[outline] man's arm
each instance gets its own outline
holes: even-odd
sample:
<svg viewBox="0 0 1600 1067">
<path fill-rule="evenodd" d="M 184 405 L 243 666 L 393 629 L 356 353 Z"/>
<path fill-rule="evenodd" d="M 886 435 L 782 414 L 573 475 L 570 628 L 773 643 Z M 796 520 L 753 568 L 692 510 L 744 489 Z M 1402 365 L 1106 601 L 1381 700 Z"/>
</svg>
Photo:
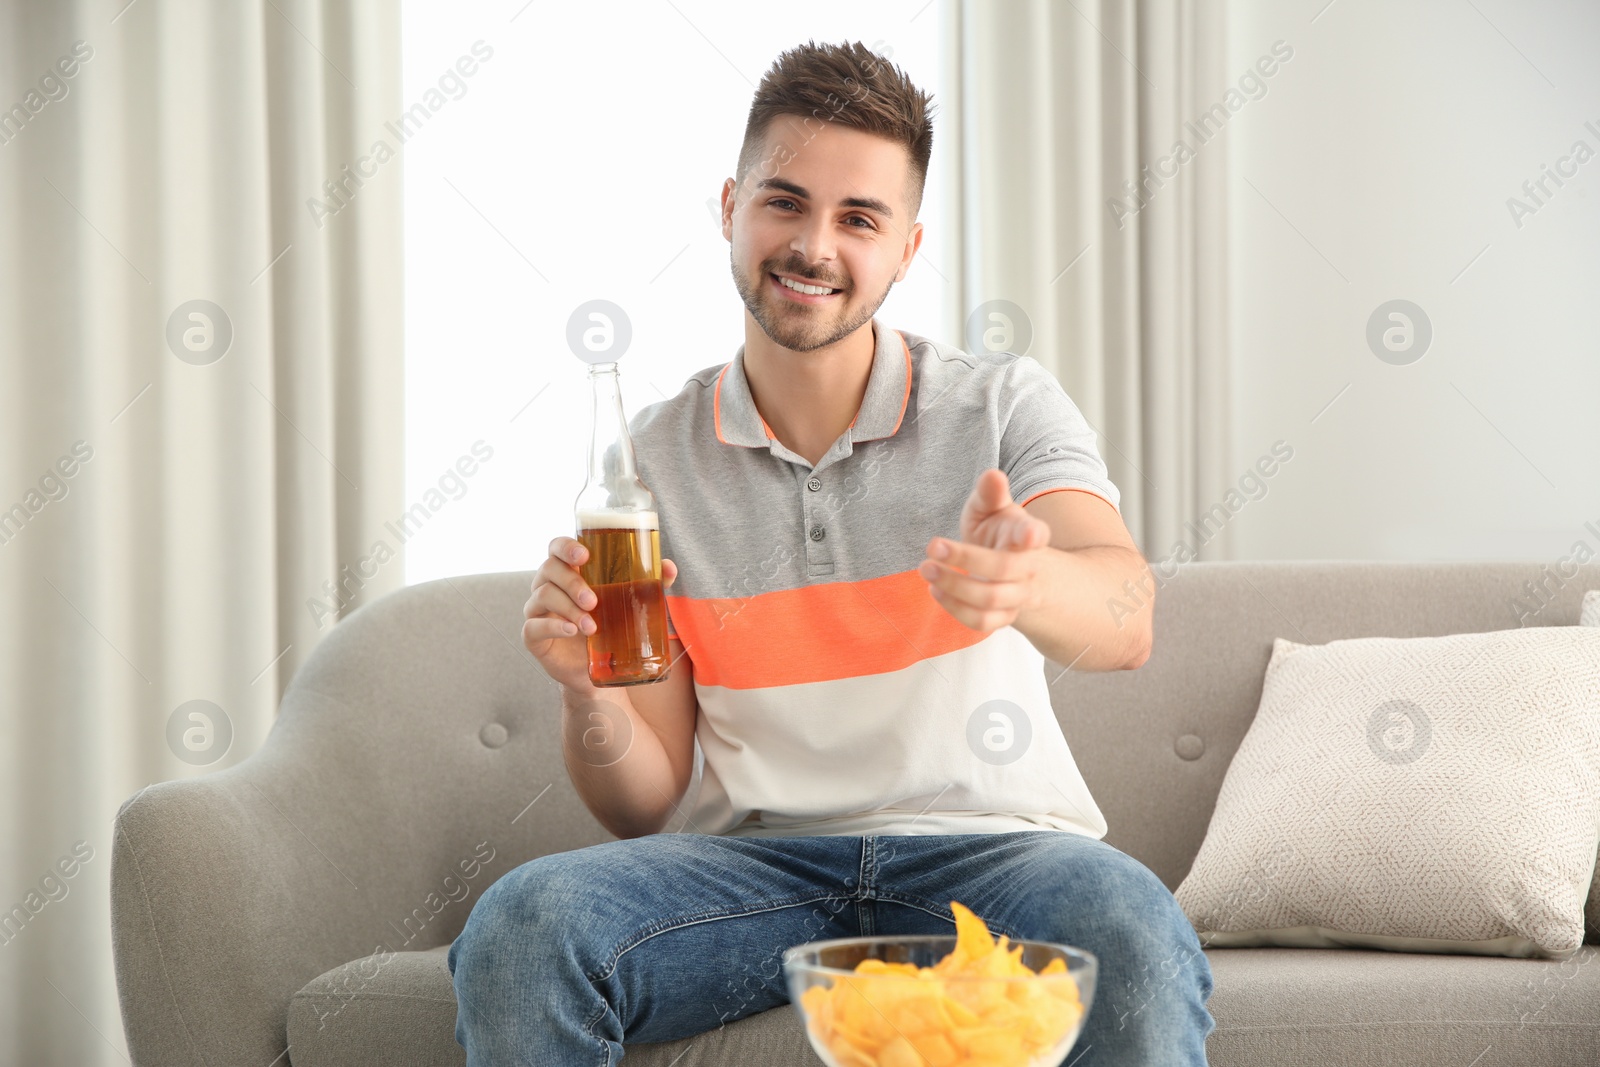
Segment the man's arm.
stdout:
<svg viewBox="0 0 1600 1067">
<path fill-rule="evenodd" d="M 693 665 L 676 636 L 668 640 L 672 665 L 666 677 L 651 684 L 622 688 L 577 687 L 561 686 L 564 761 L 575 789 L 598 822 L 616 837 L 626 839 L 657 833 L 672 820 L 692 778 L 698 705 L 693 679 Z"/>
<path fill-rule="evenodd" d="M 1106 500 L 1093 492 L 1065 490 L 1044 493 L 1027 504 L 1024 510 L 1050 526 L 1049 545 L 1039 551 L 1035 602 L 1023 606 L 1013 624 L 1046 658 L 1082 670 L 1136 669 L 1148 660 L 1152 645 L 1152 611 L 1155 583 L 1119 512 Z M 1142 605 L 1131 614 L 1112 612 L 1106 608 L 1111 601 L 1130 602 Z"/>
<path fill-rule="evenodd" d="M 1012 499 L 1004 472 L 991 467 L 980 476 L 962 512 L 960 540 L 933 538 L 919 572 L 929 583 L 930 594 L 960 623 L 985 634 L 1011 624 L 1049 659 L 1085 670 L 1135 669 L 1148 659 L 1152 638 L 1151 611 L 1143 610 L 1153 602 L 1153 579 L 1115 507 L 1096 493 L 1065 490 L 1040 493 L 1024 508 Z M 1145 591 L 1138 611 L 1114 613 L 1107 604 L 1128 594 L 1129 588 Z"/>
</svg>

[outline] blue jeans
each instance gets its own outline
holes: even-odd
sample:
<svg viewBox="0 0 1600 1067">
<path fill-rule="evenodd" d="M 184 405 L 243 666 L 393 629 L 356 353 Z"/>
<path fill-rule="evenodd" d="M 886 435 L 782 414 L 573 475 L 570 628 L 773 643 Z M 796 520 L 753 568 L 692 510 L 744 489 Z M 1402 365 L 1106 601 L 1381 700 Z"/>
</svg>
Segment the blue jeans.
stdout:
<svg viewBox="0 0 1600 1067">
<path fill-rule="evenodd" d="M 1206 1006 L 1213 978 L 1193 927 L 1163 883 L 1143 864 L 1100 840 L 1068 832 L 1045 830 L 964 835 L 748 837 L 671 833 L 610 842 L 541 857 L 522 864 L 488 887 L 447 954 L 458 1003 L 456 1038 L 466 1048 L 468 1067 L 609 1067 L 623 1058 L 623 1043 L 679 1040 L 790 1002 L 780 961 L 783 949 L 809 941 L 852 936 L 931 934 L 954 936 L 951 899 L 972 908 L 997 936 L 1068 943 L 1092 951 L 1099 959 L 1098 988 L 1083 1031 L 1065 1061 L 1075 1067 L 1195 1067 L 1206 1063 L 1205 1040 L 1215 1025 Z"/>
</svg>

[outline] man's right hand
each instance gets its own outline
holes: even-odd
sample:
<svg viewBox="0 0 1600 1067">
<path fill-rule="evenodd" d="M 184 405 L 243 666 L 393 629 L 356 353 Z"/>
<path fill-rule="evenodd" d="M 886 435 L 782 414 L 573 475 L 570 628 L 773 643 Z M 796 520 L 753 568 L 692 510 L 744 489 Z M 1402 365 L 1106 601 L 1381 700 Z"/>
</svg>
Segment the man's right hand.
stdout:
<svg viewBox="0 0 1600 1067">
<path fill-rule="evenodd" d="M 588 672 L 587 637 L 596 632 L 596 623 L 590 612 L 597 604 L 596 596 L 582 578 L 579 569 L 587 558 L 587 548 L 576 538 L 561 536 L 551 540 L 548 558 L 536 573 L 531 585 L 531 595 L 525 606 L 524 643 L 550 677 L 560 684 L 582 692 L 594 687 Z M 663 587 L 669 589 L 678 571 L 671 559 L 662 558 Z"/>
</svg>

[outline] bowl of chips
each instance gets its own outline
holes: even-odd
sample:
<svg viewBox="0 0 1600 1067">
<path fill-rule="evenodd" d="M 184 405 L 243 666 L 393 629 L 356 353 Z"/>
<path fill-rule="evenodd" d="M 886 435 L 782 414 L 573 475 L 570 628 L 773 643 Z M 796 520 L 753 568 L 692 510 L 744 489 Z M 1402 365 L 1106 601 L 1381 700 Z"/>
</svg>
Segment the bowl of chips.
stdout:
<svg viewBox="0 0 1600 1067">
<path fill-rule="evenodd" d="M 951 901 L 957 936 L 860 937 L 813 942 L 788 949 L 782 957 L 789 991 L 814 1050 L 828 1067 L 1058 1067 L 1076 1040 L 1092 1004 L 1098 961 L 1092 953 L 1067 945 L 1038 941 L 995 940 L 982 919 L 958 902 Z"/>
</svg>

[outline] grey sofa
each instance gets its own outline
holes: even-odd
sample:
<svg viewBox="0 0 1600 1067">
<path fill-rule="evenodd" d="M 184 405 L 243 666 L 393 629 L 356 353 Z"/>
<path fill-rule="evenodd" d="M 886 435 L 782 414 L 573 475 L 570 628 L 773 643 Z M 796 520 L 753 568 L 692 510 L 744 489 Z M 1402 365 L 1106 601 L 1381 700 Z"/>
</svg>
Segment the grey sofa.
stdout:
<svg viewBox="0 0 1600 1067">
<path fill-rule="evenodd" d="M 264 746 L 229 770 L 143 789 L 119 810 L 111 868 L 115 969 L 128 1044 L 136 1067 L 331 1067 L 463 1064 L 445 951 L 485 886 L 526 859 L 610 840 L 571 789 L 559 747 L 558 693 L 520 643 L 519 628 L 531 573 L 502 573 L 446 579 L 397 591 L 351 614 L 327 635 L 295 676 Z M 1143 861 L 1175 890 L 1202 842 L 1223 774 L 1254 714 L 1273 637 L 1313 642 L 1363 635 L 1415 636 L 1517 626 L 1510 602 L 1539 568 L 1511 563 L 1260 562 L 1187 565 L 1157 596 L 1154 656 L 1137 672 L 1063 674 L 1052 686 L 1058 718 L 1111 828 L 1105 840 Z M 1600 965 L 1600 949 L 1588 944 L 1569 962 L 1320 949 L 1213 949 L 1208 954 L 1216 981 L 1208 1059 L 1218 1067 L 1277 1064 L 1564 1065 L 1600 1063 Z M 678 1043 L 627 1047 L 639 1067 L 815 1064 L 791 1009 L 784 1006 Z M 1583 589 L 1600 587 L 1600 562 L 1564 584 L 1528 625 L 1573 625 Z"/>
</svg>

